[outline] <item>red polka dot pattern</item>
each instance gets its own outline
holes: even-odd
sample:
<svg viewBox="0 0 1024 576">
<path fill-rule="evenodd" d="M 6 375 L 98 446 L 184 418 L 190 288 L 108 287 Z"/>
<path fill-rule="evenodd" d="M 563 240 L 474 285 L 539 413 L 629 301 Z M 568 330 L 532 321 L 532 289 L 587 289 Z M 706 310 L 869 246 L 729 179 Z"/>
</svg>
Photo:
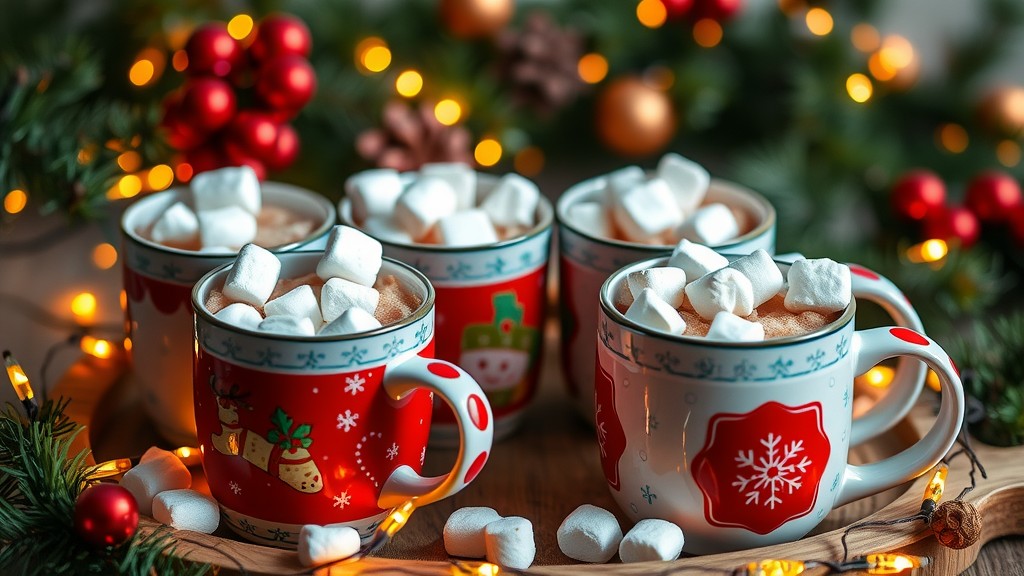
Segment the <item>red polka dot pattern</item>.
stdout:
<svg viewBox="0 0 1024 576">
<path fill-rule="evenodd" d="M 489 418 L 486 405 L 480 397 L 475 394 L 471 394 L 468 399 L 467 404 L 468 409 L 471 420 L 476 427 L 481 431 L 486 430 L 489 422 Z"/>
<path fill-rule="evenodd" d="M 448 364 L 438 362 L 434 362 L 427 365 L 428 371 L 435 375 L 443 378 L 452 379 L 459 378 L 460 374 L 455 368 Z"/>
<path fill-rule="evenodd" d="M 906 342 L 923 346 L 928 346 L 929 342 L 928 340 L 916 332 L 906 328 L 896 327 L 890 329 L 890 333 L 895 337 Z"/>
<path fill-rule="evenodd" d="M 488 457 L 488 453 L 484 451 L 477 456 L 467 471 L 463 481 L 464 484 L 468 484 L 473 481 L 482 469 Z"/>
<path fill-rule="evenodd" d="M 860 266 L 854 265 L 849 265 L 850 270 L 853 274 L 873 280 L 879 280 L 881 276 L 867 269 Z"/>
<path fill-rule="evenodd" d="M 951 366 L 954 372 L 958 377 L 960 376 L 960 372 L 953 359 L 950 356 L 949 361 Z"/>
</svg>

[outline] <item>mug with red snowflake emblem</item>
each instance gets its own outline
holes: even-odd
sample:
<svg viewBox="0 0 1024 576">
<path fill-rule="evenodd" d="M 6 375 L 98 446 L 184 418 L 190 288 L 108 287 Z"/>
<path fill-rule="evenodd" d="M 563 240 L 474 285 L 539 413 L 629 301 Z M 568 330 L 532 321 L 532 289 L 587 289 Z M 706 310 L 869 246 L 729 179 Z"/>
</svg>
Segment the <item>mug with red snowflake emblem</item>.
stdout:
<svg viewBox="0 0 1024 576">
<path fill-rule="evenodd" d="M 220 505 L 223 522 L 242 537 L 257 543 L 282 547 L 296 547 L 300 528 L 305 524 L 353 526 L 366 542 L 391 509 L 413 498 L 421 506 L 455 494 L 477 477 L 488 457 L 493 437 L 493 415 L 483 390 L 467 372 L 448 362 L 433 358 L 435 331 L 433 288 L 422 274 L 408 265 L 385 258 L 379 277 L 392 277 L 402 289 L 404 302 L 413 302 L 409 315 L 375 330 L 342 336 L 291 336 L 254 331 L 227 324 L 214 316 L 204 306 L 213 290 L 222 288 L 230 263 L 209 273 L 196 284 L 191 297 L 195 315 L 195 344 L 193 389 L 195 420 L 210 492 Z M 450 473 L 435 477 L 421 477 L 431 425 L 433 397 L 437 396 L 450 406 L 458 425 L 460 448 Z M 312 274 L 323 252 L 280 253 L 282 279 Z"/>
<path fill-rule="evenodd" d="M 630 265 L 613 274 L 601 288 L 598 321 L 595 391 L 596 428 L 603 471 L 614 499 L 630 519 L 661 518 L 677 523 L 686 535 L 684 552 L 702 554 L 764 546 L 796 540 L 807 534 L 834 508 L 893 487 L 924 474 L 943 457 L 955 441 L 963 420 L 964 399 L 961 381 L 949 356 L 932 339 L 906 327 L 885 327 L 854 331 L 856 300 L 821 327 L 805 333 L 754 342 L 739 342 L 660 333 L 631 321 L 615 306 L 615 297 L 630 272 L 666 264 L 663 257 Z M 854 418 L 854 379 L 885 359 L 898 356 L 921 360 L 937 374 L 941 385 L 941 403 L 933 425 L 918 442 L 892 457 L 856 466 L 848 461 L 851 439 L 865 435 L 864 426 L 890 426 L 876 416 Z M 865 283 L 889 282 L 876 274 L 851 266 L 855 295 L 864 294 Z M 888 409 L 885 418 L 901 418 L 905 411 Z M 892 386 L 912 386 L 917 383 L 905 378 Z M 916 394 L 896 393 L 912 402 Z M 789 265 L 779 263 L 785 275 Z"/>
</svg>

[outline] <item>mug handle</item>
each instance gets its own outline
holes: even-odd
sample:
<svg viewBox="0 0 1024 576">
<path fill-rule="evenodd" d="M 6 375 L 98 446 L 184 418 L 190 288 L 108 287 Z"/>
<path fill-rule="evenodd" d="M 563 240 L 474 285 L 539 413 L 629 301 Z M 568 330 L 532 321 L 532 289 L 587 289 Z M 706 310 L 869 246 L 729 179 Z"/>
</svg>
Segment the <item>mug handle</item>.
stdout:
<svg viewBox="0 0 1024 576">
<path fill-rule="evenodd" d="M 882 397 L 867 411 L 854 420 L 851 430 L 851 445 L 858 445 L 887 431 L 907 415 L 915 403 L 922 389 L 927 373 L 927 365 L 912 358 L 904 357 L 899 360 L 891 383 Z M 891 316 L 896 325 L 923 333 L 924 327 L 918 315 L 906 297 L 890 280 L 871 270 L 855 264 L 850 264 L 853 295 L 857 298 L 875 302 Z"/>
<path fill-rule="evenodd" d="M 399 401 L 415 390 L 426 388 L 439 395 L 455 413 L 460 435 L 459 452 L 452 470 L 444 476 L 423 477 L 406 464 L 398 467 L 385 482 L 378 500 L 378 507 L 388 509 L 399 505 L 412 498 L 417 498 L 417 505 L 423 505 L 443 499 L 460 491 L 476 477 L 487 460 L 493 441 L 493 415 L 485 394 L 475 380 L 461 368 L 440 359 L 412 356 L 386 368 L 382 387 L 393 400 Z"/>
<path fill-rule="evenodd" d="M 957 369 L 948 355 L 937 343 L 915 331 L 902 327 L 883 327 L 853 333 L 852 351 L 855 355 L 855 374 L 861 375 L 882 360 L 898 355 L 915 357 L 923 361 L 937 373 L 941 386 L 941 402 L 935 422 L 925 435 L 914 444 L 895 455 L 866 465 L 847 465 L 843 476 L 842 487 L 834 505 L 837 507 L 895 486 L 924 474 L 941 460 L 954 443 L 962 427 L 965 403 L 963 388 Z"/>
</svg>

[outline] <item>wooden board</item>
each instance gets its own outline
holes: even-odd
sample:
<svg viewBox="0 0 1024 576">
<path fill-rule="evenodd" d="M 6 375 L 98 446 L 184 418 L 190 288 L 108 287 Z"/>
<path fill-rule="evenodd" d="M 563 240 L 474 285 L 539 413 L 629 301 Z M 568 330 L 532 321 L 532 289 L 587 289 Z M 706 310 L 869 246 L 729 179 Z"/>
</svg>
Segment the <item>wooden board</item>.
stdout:
<svg viewBox="0 0 1024 576">
<path fill-rule="evenodd" d="M 562 389 L 556 354 L 547 353 L 541 390 L 519 433 L 497 444 L 484 471 L 470 486 L 454 497 L 416 511 L 404 529 L 374 557 L 321 570 L 317 574 L 456 574 L 439 537 L 448 514 L 463 506 L 490 505 L 503 515 L 523 516 L 534 522 L 537 556 L 530 574 L 609 574 L 619 576 L 664 573 L 669 567 L 687 571 L 705 569 L 730 570 L 747 562 L 770 558 L 838 560 L 842 556 L 840 542 L 844 527 L 863 519 L 882 520 L 908 516 L 919 509 L 927 477 L 833 511 L 813 534 L 797 542 L 751 550 L 683 559 L 667 564 L 633 564 L 579 565 L 559 552 L 554 533 L 565 516 L 583 502 L 618 512 L 601 474 L 594 432 L 574 411 Z M 982 545 L 996 538 L 1024 532 L 1024 447 L 998 448 L 974 444 L 990 476 L 965 498 L 979 508 L 985 526 L 980 542 L 961 552 L 941 547 L 921 523 L 857 531 L 849 537 L 851 556 L 882 551 L 899 551 L 933 559 L 920 574 L 958 574 L 974 562 Z M 88 434 L 79 435 L 94 451 L 97 461 L 140 454 L 148 447 L 162 442 L 140 408 L 138 395 L 126 381 L 123 358 L 100 361 L 88 357 L 75 365 L 58 384 L 54 394 L 73 398 L 69 415 L 81 423 L 89 423 Z M 197 561 L 254 574 L 302 573 L 294 552 L 242 542 L 224 528 L 213 535 L 179 532 L 177 552 Z M 882 437 L 855 449 L 851 459 L 855 462 L 871 461 L 892 454 L 917 440 L 931 423 L 930 402 L 924 399 L 911 416 Z M 961 456 L 951 463 L 946 493 L 951 497 L 968 484 L 969 460 Z M 453 451 L 429 449 L 426 473 L 444 473 L 454 458 Z M 207 490 L 201 468 L 193 468 L 196 489 Z M 142 529 L 151 531 L 159 525 L 143 518 Z M 823 574 L 825 569 L 809 569 L 806 574 Z M 623 526 L 630 526 L 624 516 L 619 516 Z"/>
</svg>

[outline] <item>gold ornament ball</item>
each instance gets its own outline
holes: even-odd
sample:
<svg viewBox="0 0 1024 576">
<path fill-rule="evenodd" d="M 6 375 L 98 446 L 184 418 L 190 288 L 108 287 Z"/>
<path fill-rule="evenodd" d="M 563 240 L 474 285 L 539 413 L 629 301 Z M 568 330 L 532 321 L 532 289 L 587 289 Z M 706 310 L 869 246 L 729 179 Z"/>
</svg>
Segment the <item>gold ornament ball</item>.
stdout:
<svg viewBox="0 0 1024 576">
<path fill-rule="evenodd" d="M 1003 137 L 1016 137 L 1024 135 L 1024 87 L 1018 86 L 1002 86 L 991 91 L 979 102 L 978 111 L 981 122 L 990 130 L 997 135 Z"/>
<path fill-rule="evenodd" d="M 672 102 L 663 91 L 650 87 L 634 76 L 613 80 L 599 95 L 596 106 L 596 126 L 599 137 L 606 146 L 618 154 L 626 156 L 643 156 L 657 152 L 664 148 L 676 133 L 676 115 Z"/>
<path fill-rule="evenodd" d="M 439 8 L 441 19 L 449 31 L 454 35 L 461 38 L 477 38 L 489 36 L 494 34 L 506 26 L 511 19 L 515 11 L 515 0 L 441 0 Z"/>
</svg>

